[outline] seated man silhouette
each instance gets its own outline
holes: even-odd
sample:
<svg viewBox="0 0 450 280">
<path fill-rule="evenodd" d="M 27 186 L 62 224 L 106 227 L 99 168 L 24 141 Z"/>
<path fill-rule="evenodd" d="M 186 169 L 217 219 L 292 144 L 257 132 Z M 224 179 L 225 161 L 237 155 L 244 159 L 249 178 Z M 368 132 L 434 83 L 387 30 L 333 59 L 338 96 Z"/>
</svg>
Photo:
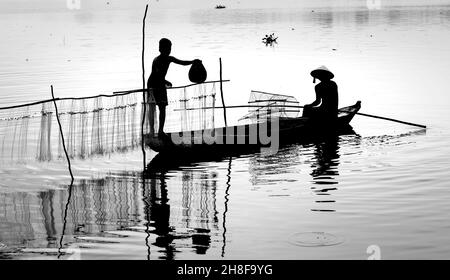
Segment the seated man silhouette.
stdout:
<svg viewBox="0 0 450 280">
<path fill-rule="evenodd" d="M 166 114 L 166 106 L 168 105 L 167 96 L 167 87 L 171 87 L 173 85 L 165 79 L 168 69 L 171 62 L 182 65 L 190 65 L 199 60 L 198 59 L 187 61 L 180 60 L 172 56 L 170 56 L 172 44 L 170 40 L 166 38 L 162 38 L 159 42 L 159 47 L 160 55 L 154 58 L 152 65 L 152 71 L 147 83 L 148 93 L 148 100 L 154 100 L 159 109 L 159 124 L 158 137 L 162 137 L 166 134 L 163 132 Z M 150 120 L 150 133 L 154 134 L 153 109 L 150 108 L 149 116 Z"/>
<path fill-rule="evenodd" d="M 324 66 L 321 66 L 311 72 L 311 76 L 314 78 L 313 82 L 315 83 L 315 79 L 320 79 L 320 83 L 315 86 L 316 98 L 314 102 L 310 104 L 304 105 L 303 117 L 309 117 L 319 121 L 329 122 L 331 123 L 337 120 L 338 110 L 338 88 L 336 83 L 330 79 L 334 78 L 334 74 Z"/>
</svg>

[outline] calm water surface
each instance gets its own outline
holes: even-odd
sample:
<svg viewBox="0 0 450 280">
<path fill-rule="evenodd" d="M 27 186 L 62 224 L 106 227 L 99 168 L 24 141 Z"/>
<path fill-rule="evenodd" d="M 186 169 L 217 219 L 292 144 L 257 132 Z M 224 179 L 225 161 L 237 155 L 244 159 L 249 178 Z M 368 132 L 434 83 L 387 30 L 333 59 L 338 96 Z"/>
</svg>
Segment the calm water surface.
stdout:
<svg viewBox="0 0 450 280">
<path fill-rule="evenodd" d="M 230 105 L 245 104 L 251 89 L 294 95 L 302 104 L 314 100 L 313 84 L 308 72 L 324 63 L 336 74 L 342 107 L 361 99 L 363 112 L 426 124 L 427 130 L 357 116 L 352 123 L 355 134 L 304 145 L 285 146 L 275 155 L 251 154 L 211 161 L 186 164 L 155 174 L 142 175 L 142 158 L 139 150 L 73 161 L 76 181 L 71 189 L 65 161 L 12 163 L 3 158 L 0 167 L 0 258 L 31 259 L 41 258 L 124 259 L 311 259 L 345 258 L 366 259 L 368 245 L 379 245 L 382 258 L 428 258 L 449 259 L 450 253 L 449 129 L 450 88 L 447 81 L 450 71 L 450 6 L 396 6 L 370 10 L 363 4 L 353 6 L 285 9 L 230 9 L 150 10 L 147 33 L 147 68 L 156 52 L 158 39 L 168 36 L 173 42 L 173 55 L 182 59 L 202 58 L 210 80 L 218 78 L 218 58 L 223 57 L 224 77 L 233 80 L 225 86 L 226 103 Z M 0 98 L 2 106 L 50 98 L 49 85 L 54 84 L 57 96 L 85 96 L 141 87 L 140 40 L 142 10 L 83 10 L 56 12 L 0 13 L 2 40 L 0 44 Z M 336 245 L 315 247 L 298 246 L 298 235 L 307 232 L 328 233 L 340 241 Z M 167 78 L 175 85 L 188 84 L 187 68 L 172 66 Z M 279 37 L 277 46 L 265 47 L 260 39 L 272 31 Z M 230 122 L 235 123 L 245 110 L 228 111 Z"/>
</svg>

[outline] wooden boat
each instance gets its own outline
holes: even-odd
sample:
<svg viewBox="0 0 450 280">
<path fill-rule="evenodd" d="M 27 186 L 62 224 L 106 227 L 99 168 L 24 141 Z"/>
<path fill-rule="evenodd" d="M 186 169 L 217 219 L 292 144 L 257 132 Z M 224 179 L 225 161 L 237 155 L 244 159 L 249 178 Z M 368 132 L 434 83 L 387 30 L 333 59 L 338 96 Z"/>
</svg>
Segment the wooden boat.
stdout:
<svg viewBox="0 0 450 280">
<path fill-rule="evenodd" d="M 178 133 L 168 133 L 167 136 L 161 137 L 149 135 L 144 135 L 145 144 L 153 150 L 160 153 L 177 155 L 178 156 L 188 154 L 192 156 L 196 155 L 212 153 L 217 154 L 233 154 L 257 150 L 272 145 L 270 143 L 272 136 L 278 137 L 278 144 L 283 145 L 290 143 L 310 141 L 322 137 L 352 133 L 350 122 L 361 107 L 361 103 L 359 100 L 356 104 L 339 109 L 338 117 L 336 122 L 332 124 L 326 123 L 306 117 L 281 117 L 274 119 L 261 120 L 257 123 L 217 128 L 208 130 L 187 131 Z"/>
</svg>

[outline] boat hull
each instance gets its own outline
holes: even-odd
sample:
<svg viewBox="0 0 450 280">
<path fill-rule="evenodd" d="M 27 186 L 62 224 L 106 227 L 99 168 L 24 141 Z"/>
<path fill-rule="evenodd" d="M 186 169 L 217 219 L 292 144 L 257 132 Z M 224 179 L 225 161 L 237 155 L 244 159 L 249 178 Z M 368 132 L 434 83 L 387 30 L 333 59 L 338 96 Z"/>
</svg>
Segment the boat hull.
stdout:
<svg viewBox="0 0 450 280">
<path fill-rule="evenodd" d="M 275 145 L 283 145 L 296 142 L 307 142 L 325 137 L 353 133 L 350 123 L 355 114 L 360 110 L 360 102 L 358 101 L 355 105 L 343 108 L 341 108 L 337 120 L 333 123 L 320 121 L 302 117 L 298 118 L 279 118 L 271 120 L 263 121 L 259 123 L 217 128 L 208 130 L 189 131 L 181 133 L 169 133 L 166 137 L 162 138 L 146 135 L 144 139 L 147 146 L 153 150 L 160 153 L 168 153 L 177 155 L 210 153 L 221 154 L 240 154 L 243 152 L 248 152 L 257 151 L 265 147 L 272 147 Z"/>
</svg>

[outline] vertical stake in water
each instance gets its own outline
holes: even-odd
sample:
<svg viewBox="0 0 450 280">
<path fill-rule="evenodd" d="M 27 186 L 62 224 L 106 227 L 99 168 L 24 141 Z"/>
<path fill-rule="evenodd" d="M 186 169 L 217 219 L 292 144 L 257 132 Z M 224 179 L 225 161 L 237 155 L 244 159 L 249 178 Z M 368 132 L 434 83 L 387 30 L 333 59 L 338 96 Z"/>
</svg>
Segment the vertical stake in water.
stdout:
<svg viewBox="0 0 450 280">
<path fill-rule="evenodd" d="M 146 166 L 146 154 L 145 149 L 144 132 L 144 128 L 146 116 L 146 108 L 147 104 L 146 100 L 145 81 L 145 64 L 144 60 L 145 48 L 145 24 L 147 13 L 148 8 L 148 4 L 147 3 L 143 20 L 142 37 L 143 35 L 142 44 L 142 76 L 143 88 L 142 86 L 143 92 L 142 91 L 143 97 L 143 110 L 141 128 L 141 146 L 143 154 L 143 168 L 145 172 Z"/>
<path fill-rule="evenodd" d="M 145 23 L 148 9 L 148 5 L 147 3 L 143 19 L 142 38 L 142 79 L 143 87 L 142 85 L 143 93 L 142 91 L 143 97 L 143 110 L 141 128 L 141 146 L 143 154 L 143 170 L 146 171 L 146 154 L 145 149 L 144 132 L 144 128 L 146 116 L 146 109 L 147 105 L 146 96 L 145 71 L 145 60 L 144 62 L 145 56 Z M 149 227 L 150 225 L 150 220 L 147 215 L 146 229 L 147 235 L 145 240 L 147 247 L 147 257 L 150 261 L 150 248 L 148 240 L 150 233 Z M 145 194 L 145 175 L 146 174 L 142 173 L 142 190 Z M 149 123 L 150 126 L 154 124 Z"/>
<path fill-rule="evenodd" d="M 55 109 L 55 113 L 56 117 L 59 127 L 61 139 L 62 144 L 67 161 L 68 165 L 69 172 L 71 177 L 71 182 L 69 186 L 68 200 L 67 201 L 64 213 L 64 217 L 63 219 L 64 221 L 62 230 L 62 234 L 60 240 L 60 246 L 58 250 L 58 257 L 59 259 L 62 255 L 63 240 L 65 232 L 67 221 L 68 207 L 71 199 L 72 193 L 72 189 L 74 181 L 74 177 L 72 172 L 70 158 L 66 149 L 64 137 L 61 123 L 59 117 L 58 110 L 55 97 L 54 96 L 53 85 L 51 85 L 51 90 L 52 98 Z"/>
<path fill-rule="evenodd" d="M 60 133 L 62 145 L 64 150 L 68 165 L 68 167 L 72 182 L 73 184 L 74 178 L 71 168 L 71 164 L 69 156 L 66 148 L 65 143 L 62 127 L 59 117 L 58 110 L 56 102 L 54 95 L 53 89 L 53 85 L 51 85 L 51 89 L 52 99 L 54 104 L 57 122 L 58 122 Z"/>
<path fill-rule="evenodd" d="M 223 90 L 222 73 L 222 61 L 220 57 L 219 59 L 220 73 L 220 86 L 221 96 L 222 104 L 223 108 L 224 118 L 225 127 L 227 127 L 226 109 L 225 103 L 224 100 Z"/>
</svg>

